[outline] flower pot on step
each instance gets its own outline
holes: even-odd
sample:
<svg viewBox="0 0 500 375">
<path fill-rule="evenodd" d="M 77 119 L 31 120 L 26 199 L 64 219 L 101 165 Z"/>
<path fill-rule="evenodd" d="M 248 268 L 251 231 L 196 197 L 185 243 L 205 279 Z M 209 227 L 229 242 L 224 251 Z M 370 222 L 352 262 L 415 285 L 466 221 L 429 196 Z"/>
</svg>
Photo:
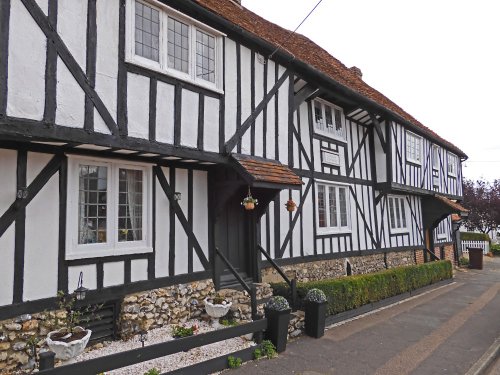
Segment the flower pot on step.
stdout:
<svg viewBox="0 0 500 375">
<path fill-rule="evenodd" d="M 265 315 L 268 321 L 267 328 L 265 332 L 265 339 L 270 340 L 275 346 L 278 353 L 285 351 L 287 343 L 288 325 L 289 325 L 291 309 L 279 311 L 265 308 Z"/>
<path fill-rule="evenodd" d="M 326 316 L 328 302 L 320 302 L 306 301 L 305 306 L 305 331 L 308 336 L 316 338 L 320 338 L 324 335 Z"/>
</svg>

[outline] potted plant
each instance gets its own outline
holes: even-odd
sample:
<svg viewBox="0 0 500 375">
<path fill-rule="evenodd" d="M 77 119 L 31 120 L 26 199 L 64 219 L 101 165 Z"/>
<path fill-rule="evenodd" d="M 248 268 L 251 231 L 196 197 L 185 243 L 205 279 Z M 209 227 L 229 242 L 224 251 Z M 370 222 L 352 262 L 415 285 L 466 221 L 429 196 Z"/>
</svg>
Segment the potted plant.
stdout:
<svg viewBox="0 0 500 375">
<path fill-rule="evenodd" d="M 289 199 L 285 204 L 287 211 L 291 212 L 295 211 L 296 207 L 296 203 L 291 199 Z"/>
<path fill-rule="evenodd" d="M 315 288 L 308 290 L 305 299 L 305 330 L 307 335 L 311 337 L 318 338 L 322 337 L 324 335 L 327 304 L 327 299 L 325 294 L 322 290 Z"/>
<path fill-rule="evenodd" d="M 66 312 L 61 319 L 54 313 L 54 326 L 60 328 L 47 334 L 46 342 L 51 351 L 55 353 L 55 357 L 69 363 L 73 362 L 75 357 L 81 354 L 84 350 L 89 340 L 92 333 L 91 329 L 85 329 L 79 325 L 83 322 L 88 322 L 91 318 L 84 318 L 84 313 L 91 313 L 91 316 L 99 307 L 95 306 L 94 311 L 90 311 L 90 308 L 82 310 L 75 309 L 76 295 L 67 295 L 60 290 L 57 295 L 59 308 Z"/>
<path fill-rule="evenodd" d="M 268 325 L 265 334 L 265 338 L 274 344 L 278 353 L 282 352 L 286 349 L 288 329 L 288 325 L 290 320 L 290 314 L 291 310 L 288 302 L 283 296 L 273 296 L 266 304 L 264 308 L 266 317 L 268 321 Z"/>
<path fill-rule="evenodd" d="M 172 336 L 175 338 L 181 338 L 191 336 L 197 333 L 200 327 L 196 324 L 194 324 L 190 327 L 184 324 L 185 325 L 181 325 L 173 326 L 172 329 Z"/>
<path fill-rule="evenodd" d="M 242 204 L 246 210 L 253 210 L 258 203 L 258 200 L 249 195 L 250 196 L 245 197 L 243 201 L 242 200 Z"/>
<path fill-rule="evenodd" d="M 209 316 L 212 317 L 212 326 L 216 327 L 220 326 L 218 319 L 226 315 L 233 303 L 227 300 L 218 293 L 213 297 L 209 297 L 205 298 L 204 302 L 206 311 Z"/>
</svg>

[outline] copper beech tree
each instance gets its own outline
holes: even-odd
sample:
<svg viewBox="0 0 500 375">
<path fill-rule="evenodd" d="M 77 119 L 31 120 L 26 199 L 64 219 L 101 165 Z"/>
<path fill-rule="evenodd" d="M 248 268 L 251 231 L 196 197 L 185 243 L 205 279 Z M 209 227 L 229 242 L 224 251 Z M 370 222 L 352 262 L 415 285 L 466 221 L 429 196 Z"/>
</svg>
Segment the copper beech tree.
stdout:
<svg viewBox="0 0 500 375">
<path fill-rule="evenodd" d="M 496 230 L 500 225 L 500 178 L 491 183 L 481 180 L 474 181 L 465 179 L 464 182 L 463 196 L 464 195 L 463 205 L 470 210 L 468 218 L 465 224 L 468 229 L 479 231 L 486 234 L 492 230 Z"/>
</svg>

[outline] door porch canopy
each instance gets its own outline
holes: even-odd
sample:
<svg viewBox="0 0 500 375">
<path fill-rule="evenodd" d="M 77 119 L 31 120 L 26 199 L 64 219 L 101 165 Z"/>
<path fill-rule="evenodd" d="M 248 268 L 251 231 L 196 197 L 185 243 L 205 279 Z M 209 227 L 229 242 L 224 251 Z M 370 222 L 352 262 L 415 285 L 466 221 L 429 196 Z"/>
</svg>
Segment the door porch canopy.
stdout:
<svg viewBox="0 0 500 375">
<path fill-rule="evenodd" d="M 439 222 L 451 214 L 457 214 L 462 217 L 468 215 L 468 210 L 458 203 L 438 194 L 434 194 L 433 196 L 427 196 L 422 199 L 422 208 L 423 224 L 424 228 L 436 228 Z"/>
</svg>

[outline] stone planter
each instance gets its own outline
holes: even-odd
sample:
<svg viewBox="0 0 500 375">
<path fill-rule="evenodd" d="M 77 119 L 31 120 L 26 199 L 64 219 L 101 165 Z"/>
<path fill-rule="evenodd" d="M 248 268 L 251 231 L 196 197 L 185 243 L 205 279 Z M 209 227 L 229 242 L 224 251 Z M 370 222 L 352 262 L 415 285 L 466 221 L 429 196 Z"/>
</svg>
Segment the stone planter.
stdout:
<svg viewBox="0 0 500 375">
<path fill-rule="evenodd" d="M 46 342 L 51 351 L 55 353 L 56 358 L 71 363 L 74 359 L 76 357 L 81 354 L 84 350 L 89 341 L 92 331 L 87 329 L 86 334 L 83 338 L 76 340 L 68 342 L 57 341 L 50 338 L 52 334 L 59 332 L 57 331 L 52 331 L 47 335 Z M 79 327 L 75 327 L 83 330 L 85 329 Z"/>
<path fill-rule="evenodd" d="M 232 302 L 229 302 L 224 305 L 225 304 L 214 304 L 208 301 L 208 299 L 205 299 L 204 301 L 206 313 L 213 318 L 217 318 L 217 319 L 226 315 L 232 305 Z"/>
<path fill-rule="evenodd" d="M 267 328 L 265 334 L 265 339 L 270 340 L 275 346 L 278 353 L 285 351 L 287 343 L 288 326 L 290 318 L 291 309 L 280 311 L 265 309 L 265 315 L 268 321 Z"/>
<path fill-rule="evenodd" d="M 305 306 L 305 331 L 307 335 L 311 337 L 318 338 L 322 337 L 324 334 L 326 317 L 326 313 L 328 302 L 318 302 L 306 301 Z"/>
</svg>

